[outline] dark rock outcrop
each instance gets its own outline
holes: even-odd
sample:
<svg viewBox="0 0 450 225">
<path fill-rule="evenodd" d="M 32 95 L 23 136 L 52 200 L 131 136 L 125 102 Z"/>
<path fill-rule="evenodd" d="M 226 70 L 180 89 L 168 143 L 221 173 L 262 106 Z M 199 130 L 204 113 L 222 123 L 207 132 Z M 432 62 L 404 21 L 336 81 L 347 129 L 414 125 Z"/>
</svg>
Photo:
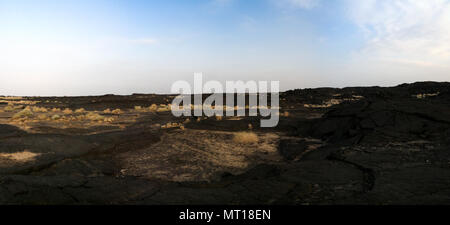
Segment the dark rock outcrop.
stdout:
<svg viewBox="0 0 450 225">
<path fill-rule="evenodd" d="M 278 149 L 282 159 L 278 163 L 253 165 L 240 174 L 223 173 L 218 180 L 195 182 L 176 182 L 164 180 L 151 180 L 136 176 L 127 176 L 120 173 L 121 166 L 114 155 L 132 153 L 144 148 L 153 152 L 152 146 L 160 141 L 162 131 L 150 125 L 170 121 L 170 115 L 143 117 L 122 131 L 105 132 L 96 134 L 70 133 L 63 131 L 41 134 L 28 133 L 9 125 L 0 125 L 0 153 L 8 153 L 26 150 L 40 155 L 38 160 L 12 167 L 5 166 L 0 169 L 0 203 L 5 204 L 450 204 L 450 83 L 425 82 L 386 88 L 376 87 L 335 89 L 331 88 L 296 90 L 280 94 L 282 108 L 290 112 L 289 116 L 281 117 L 280 126 L 273 129 L 254 129 L 260 132 L 276 132 L 281 136 Z M 68 106 L 99 109 L 119 107 L 131 108 L 136 104 L 147 105 L 166 102 L 154 95 L 114 96 L 109 95 L 97 97 L 55 98 Z M 237 131 L 246 130 L 249 123 L 255 123 L 255 118 L 245 118 L 233 122 L 209 120 L 185 125 L 190 129 L 218 131 Z M 336 98 L 343 102 L 330 107 L 308 108 L 303 104 L 319 104 Z M 202 144 L 202 140 L 192 138 L 192 143 Z M 183 160 L 171 154 L 170 160 Z M 185 154 L 178 157 L 189 157 Z"/>
</svg>

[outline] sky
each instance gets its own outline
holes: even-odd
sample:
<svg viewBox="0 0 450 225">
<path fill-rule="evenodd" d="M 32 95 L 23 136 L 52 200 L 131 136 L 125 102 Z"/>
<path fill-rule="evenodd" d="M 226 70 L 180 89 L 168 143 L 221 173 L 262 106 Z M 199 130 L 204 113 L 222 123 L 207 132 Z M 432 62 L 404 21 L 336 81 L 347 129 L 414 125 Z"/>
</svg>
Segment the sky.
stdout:
<svg viewBox="0 0 450 225">
<path fill-rule="evenodd" d="M 0 95 L 45 96 L 56 96 L 149 93 L 170 93 L 171 85 L 178 80 L 193 82 L 193 73 L 203 72 L 205 80 L 231 81 L 242 80 L 268 81 L 273 80 L 280 81 L 280 90 L 300 88 L 361 86 L 390 86 L 418 81 L 450 81 L 450 0 L 160 0 L 0 0 Z"/>
</svg>

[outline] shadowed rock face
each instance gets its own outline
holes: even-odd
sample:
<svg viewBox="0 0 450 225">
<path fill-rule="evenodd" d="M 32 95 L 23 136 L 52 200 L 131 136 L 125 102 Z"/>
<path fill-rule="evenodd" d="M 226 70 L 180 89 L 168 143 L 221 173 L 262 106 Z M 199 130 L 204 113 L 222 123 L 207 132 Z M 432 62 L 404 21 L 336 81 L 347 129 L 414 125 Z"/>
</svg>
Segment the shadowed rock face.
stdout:
<svg viewBox="0 0 450 225">
<path fill-rule="evenodd" d="M 117 125 L 124 129 L 106 127 L 80 127 L 76 130 L 44 127 L 32 127 L 37 123 L 21 125 L 22 130 L 12 125 L 0 124 L 0 203 L 5 204 L 450 204 L 450 83 L 427 82 L 402 85 L 390 88 L 373 87 L 336 89 L 330 88 L 287 91 L 280 95 L 282 111 L 288 111 L 290 116 L 282 116 L 278 128 L 264 129 L 258 127 L 258 119 L 249 117 L 218 120 L 211 118 L 196 122 L 196 118 L 190 118 L 191 122 L 185 124 L 186 130 L 174 129 L 161 129 L 157 124 L 183 121 L 187 118 L 173 118 L 169 112 L 132 112 L 134 105 L 167 104 L 170 96 L 147 95 L 64 98 L 26 98 L 39 101 L 38 105 L 44 107 L 69 107 L 96 110 L 119 108 L 126 112 L 118 117 Z M 248 130 L 248 124 L 252 124 L 259 141 L 251 144 L 239 144 L 232 141 L 234 132 Z M 5 112 L 0 118 L 11 116 Z"/>
<path fill-rule="evenodd" d="M 438 102 L 425 101 L 416 99 L 394 99 L 390 100 L 364 100 L 357 103 L 344 105 L 329 112 L 322 118 L 316 121 L 312 126 L 310 132 L 313 136 L 329 140 L 331 143 L 352 140 L 358 143 L 376 143 L 383 142 L 390 139 L 400 141 L 423 139 L 434 140 L 439 141 L 442 137 L 440 132 L 444 132 L 448 129 L 450 122 L 450 112 L 447 104 Z"/>
</svg>

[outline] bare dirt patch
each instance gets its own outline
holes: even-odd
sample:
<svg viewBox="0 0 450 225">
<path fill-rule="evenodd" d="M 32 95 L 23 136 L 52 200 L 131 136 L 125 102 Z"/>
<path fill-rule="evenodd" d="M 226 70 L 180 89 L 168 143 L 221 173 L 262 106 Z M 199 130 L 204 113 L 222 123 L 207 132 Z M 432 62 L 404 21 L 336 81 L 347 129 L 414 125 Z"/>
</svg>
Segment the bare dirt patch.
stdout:
<svg viewBox="0 0 450 225">
<path fill-rule="evenodd" d="M 131 153 L 129 152 L 119 155 L 120 160 L 123 166 L 122 173 L 124 175 L 143 177 L 149 179 L 159 179 L 171 181 L 207 181 L 216 178 L 225 173 L 236 174 L 242 173 L 255 164 L 266 163 L 275 163 L 281 160 L 277 150 L 279 135 L 275 133 L 264 133 L 258 134 L 259 141 L 251 144 L 246 144 L 236 143 L 232 141 L 235 132 L 212 131 L 200 130 L 186 130 L 182 131 L 176 130 L 163 134 L 162 141 L 148 148 Z"/>
</svg>

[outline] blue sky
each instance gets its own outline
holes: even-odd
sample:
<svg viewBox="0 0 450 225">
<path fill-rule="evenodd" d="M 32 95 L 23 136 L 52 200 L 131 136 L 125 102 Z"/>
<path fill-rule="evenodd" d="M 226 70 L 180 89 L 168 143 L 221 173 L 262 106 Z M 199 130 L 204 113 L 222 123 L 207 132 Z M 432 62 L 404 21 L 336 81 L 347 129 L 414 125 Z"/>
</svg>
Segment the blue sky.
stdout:
<svg viewBox="0 0 450 225">
<path fill-rule="evenodd" d="M 448 81 L 450 60 L 450 4 L 448 0 L 214 0 L 175 0 L 167 1 L 147 0 L 64 0 L 0 0 L 0 95 L 79 95 L 149 93 L 168 93 L 173 82 L 179 80 L 192 81 L 194 72 L 203 72 L 206 80 L 279 80 L 282 90 L 298 88 L 331 86 L 338 87 L 361 85 L 388 85 L 425 80 Z"/>
</svg>

